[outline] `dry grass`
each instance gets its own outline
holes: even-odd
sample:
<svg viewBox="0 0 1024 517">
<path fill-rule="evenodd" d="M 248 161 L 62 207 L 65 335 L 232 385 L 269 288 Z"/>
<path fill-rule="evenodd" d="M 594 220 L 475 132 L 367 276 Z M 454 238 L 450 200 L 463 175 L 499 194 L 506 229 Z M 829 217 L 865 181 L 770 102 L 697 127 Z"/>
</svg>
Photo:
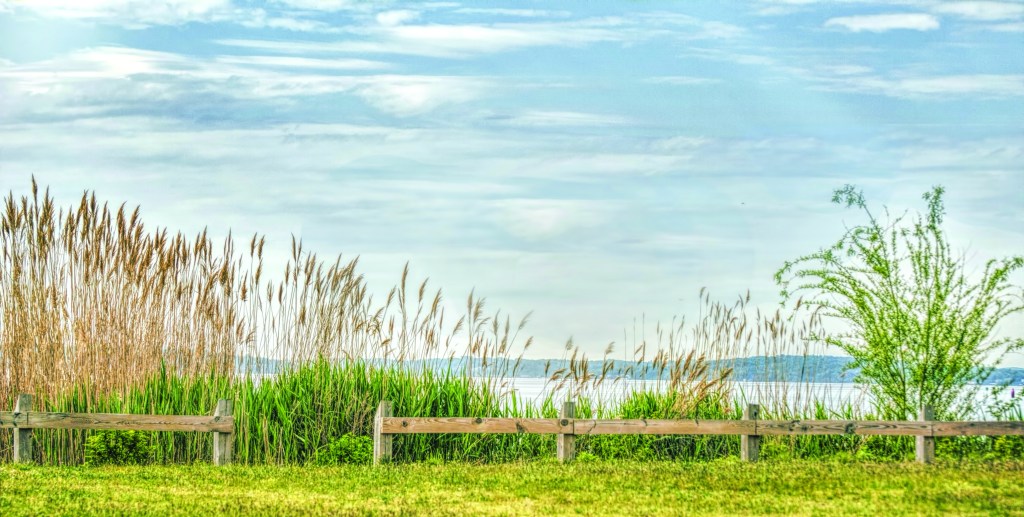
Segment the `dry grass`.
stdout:
<svg viewBox="0 0 1024 517">
<path fill-rule="evenodd" d="M 193 238 L 143 227 L 138 210 L 113 209 L 86 192 L 77 207 L 57 208 L 48 191 L 41 193 L 33 181 L 32 197 L 6 197 L 0 236 L 0 404 L 8 404 L 16 392 L 30 392 L 49 400 L 77 388 L 92 396 L 126 392 L 164 369 L 184 377 L 231 376 L 265 372 L 268 360 L 294 366 L 321 360 L 366 359 L 386 364 L 402 364 L 429 358 L 467 358 L 477 371 L 513 371 L 532 340 L 517 345 L 517 335 L 527 322 L 484 313 L 484 299 L 469 295 L 466 314 L 454 318 L 446 314 L 440 290 L 430 290 L 426 280 L 410 288 L 408 267 L 384 301 L 374 300 L 357 268 L 357 260 L 323 261 L 295 241 L 281 281 L 270 280 L 263 270 L 264 238 L 254 235 L 240 251 L 230 235 L 220 246 L 204 232 Z"/>
<path fill-rule="evenodd" d="M 601 392 L 633 388 L 626 382 L 638 379 L 656 379 L 651 383 L 657 392 L 675 392 L 680 414 L 684 414 L 706 400 L 722 401 L 727 408 L 738 391 L 732 374 L 739 358 L 764 357 L 759 377 L 776 380 L 765 383 L 757 383 L 744 395 L 747 400 L 757 401 L 774 413 L 797 413 L 813 411 L 816 398 L 811 389 L 816 372 L 810 349 L 815 337 L 822 334 L 821 321 L 817 314 L 798 322 L 780 309 L 768 314 L 750 306 L 750 293 L 731 304 L 712 300 L 709 292 L 702 288 L 699 295 L 701 308 L 694 325 L 688 325 L 685 318 L 675 318 L 669 325 L 655 324 L 652 336 L 648 336 L 646 321 L 634 323 L 633 332 L 624 334 L 624 343 L 631 357 L 619 360 L 613 358 L 614 343 L 608 345 L 596 371 L 592 371 L 594 363 L 571 340 L 566 344 L 567 366 L 549 372 L 549 389 L 555 392 L 566 392 L 568 397 L 601 399 Z M 794 354 L 804 358 L 803 374 L 796 378 L 788 378 L 780 357 Z"/>
</svg>

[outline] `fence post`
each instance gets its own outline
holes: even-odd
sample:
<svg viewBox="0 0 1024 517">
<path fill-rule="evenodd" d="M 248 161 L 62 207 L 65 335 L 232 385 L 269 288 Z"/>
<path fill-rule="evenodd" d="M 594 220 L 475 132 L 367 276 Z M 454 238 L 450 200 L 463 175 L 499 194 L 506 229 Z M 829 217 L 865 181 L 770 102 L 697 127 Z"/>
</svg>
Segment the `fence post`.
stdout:
<svg viewBox="0 0 1024 517">
<path fill-rule="evenodd" d="M 393 435 L 383 433 L 383 418 L 392 416 L 393 407 L 391 401 L 381 401 L 377 409 L 374 420 L 373 439 L 373 465 L 378 465 L 383 462 L 390 462 L 392 458 L 392 453 Z"/>
<path fill-rule="evenodd" d="M 572 462 L 575 457 L 575 435 L 567 433 L 565 434 L 559 434 L 557 440 L 557 458 L 560 463 L 565 463 Z M 563 427 L 569 424 L 570 421 L 575 418 L 575 406 L 573 401 L 567 401 L 563 403 L 560 414 L 560 423 Z"/>
<path fill-rule="evenodd" d="M 15 428 L 13 442 L 13 462 L 32 462 L 32 428 Z M 13 410 L 15 414 L 15 421 L 17 421 L 17 414 L 32 411 L 33 398 L 30 394 L 19 394 L 16 399 L 15 405 Z"/>
<path fill-rule="evenodd" d="M 741 435 L 741 461 L 750 462 L 757 462 L 759 455 L 760 439 L 760 435 Z M 756 421 L 759 417 L 759 404 L 748 404 L 743 413 L 743 420 L 755 420 L 755 433 L 756 431 Z"/>
<path fill-rule="evenodd" d="M 227 465 L 232 462 L 233 451 L 234 433 L 228 432 L 213 432 L 213 464 L 220 466 Z M 214 414 L 215 417 L 233 417 L 233 401 L 224 399 L 219 399 Z"/>
<path fill-rule="evenodd" d="M 935 440 L 934 436 L 926 436 L 918 435 L 916 438 L 916 462 L 927 464 L 934 462 L 935 452 Z M 921 421 L 930 421 L 934 419 L 934 412 L 932 406 L 926 405 L 920 408 L 918 418 Z"/>
</svg>

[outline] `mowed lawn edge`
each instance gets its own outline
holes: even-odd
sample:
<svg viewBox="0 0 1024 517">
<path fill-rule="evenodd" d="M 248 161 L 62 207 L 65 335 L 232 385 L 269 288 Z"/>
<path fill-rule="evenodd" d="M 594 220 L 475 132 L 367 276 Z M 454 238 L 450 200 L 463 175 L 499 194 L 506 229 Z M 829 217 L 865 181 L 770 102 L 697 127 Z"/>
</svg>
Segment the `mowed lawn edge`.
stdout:
<svg viewBox="0 0 1024 517">
<path fill-rule="evenodd" d="M 816 461 L 783 461 L 746 464 L 733 460 L 705 462 L 593 462 L 563 466 L 549 461 L 478 465 L 460 463 L 395 465 L 376 468 L 357 466 L 325 467 L 230 466 L 220 468 L 206 465 L 86 468 L 0 465 L 0 515 L 91 515 L 114 514 L 167 515 L 218 514 L 225 515 L 429 514 L 554 515 L 744 515 L 771 514 L 802 515 L 940 515 L 1024 515 L 1024 461 L 942 463 L 935 465 Z"/>
</svg>

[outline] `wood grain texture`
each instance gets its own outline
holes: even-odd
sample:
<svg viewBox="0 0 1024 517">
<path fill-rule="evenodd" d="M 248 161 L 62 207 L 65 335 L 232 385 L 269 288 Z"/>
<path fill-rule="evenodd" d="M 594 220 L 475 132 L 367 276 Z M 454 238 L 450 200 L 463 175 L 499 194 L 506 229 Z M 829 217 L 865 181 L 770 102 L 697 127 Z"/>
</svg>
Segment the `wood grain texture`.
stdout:
<svg viewBox="0 0 1024 517">
<path fill-rule="evenodd" d="M 32 446 L 32 430 L 26 425 L 21 425 L 14 431 L 13 444 L 13 461 L 16 463 L 26 463 L 33 461 Z M 13 421 L 22 415 L 26 415 L 25 420 L 29 420 L 28 416 L 31 412 L 33 401 L 32 396 L 27 394 L 20 394 L 17 398 L 11 420 Z"/>
<path fill-rule="evenodd" d="M 0 429 L 8 429 L 20 427 L 23 422 L 27 421 L 27 415 L 6 411 L 0 411 Z"/>
<path fill-rule="evenodd" d="M 751 462 L 755 462 L 759 459 L 760 439 L 760 435 L 741 435 L 741 461 Z M 743 413 L 743 419 L 747 421 L 757 421 L 760 415 L 759 404 L 748 404 Z"/>
<path fill-rule="evenodd" d="M 229 433 L 234 431 L 234 417 L 203 416 L 151 415 L 90 413 L 30 412 L 18 414 L 16 418 L 10 413 L 0 413 L 0 427 L 5 428 L 36 429 L 81 429 L 106 430 L 174 431 L 220 432 Z"/>
<path fill-rule="evenodd" d="M 1024 435 L 1024 422 L 969 421 L 965 422 L 903 421 L 807 420 L 630 420 L 487 418 L 460 417 L 456 418 L 417 418 L 389 417 L 381 419 L 384 434 L 494 433 L 499 435 L 520 433 L 592 435 L 604 434 L 719 435 L 745 435 L 752 436 L 775 435 L 884 435 L 899 436 Z"/>
<path fill-rule="evenodd" d="M 933 435 L 923 435 L 915 437 L 915 457 L 917 462 L 927 464 L 934 462 L 935 452 L 935 439 Z M 931 406 L 925 406 L 920 409 L 918 417 L 919 421 L 926 421 L 931 422 L 934 418 L 934 412 Z M 934 434 L 934 423 L 931 428 Z"/>
<path fill-rule="evenodd" d="M 898 421 L 793 420 L 780 421 L 758 420 L 756 434 L 761 435 L 878 435 L 905 436 L 932 435 L 931 422 Z"/>
<path fill-rule="evenodd" d="M 589 419 L 585 420 L 575 419 L 575 435 L 624 434 L 683 435 L 732 435 L 755 434 L 755 421 L 727 420 L 653 420 L 640 419 L 622 420 L 606 419 L 599 420 Z"/>
<path fill-rule="evenodd" d="M 233 460 L 233 446 L 234 442 L 233 425 L 231 431 L 227 432 L 213 432 L 213 461 L 214 465 L 222 466 L 231 464 Z M 214 412 L 214 418 L 229 418 L 233 417 L 233 401 L 221 398 L 218 402 Z"/>
<path fill-rule="evenodd" d="M 572 462 L 575 458 L 576 454 L 575 447 L 575 435 L 571 433 L 558 434 L 556 445 L 557 460 L 561 463 L 565 463 Z M 575 406 L 573 402 L 569 401 L 563 403 L 560 413 L 560 424 L 563 420 L 567 423 L 575 418 Z"/>
<path fill-rule="evenodd" d="M 382 421 L 382 432 L 386 434 L 429 434 L 456 433 L 477 434 L 481 433 L 508 434 L 528 433 L 533 434 L 553 434 L 572 433 L 571 419 L 511 418 L 480 418 L 464 417 L 442 418 L 421 417 L 417 418 L 385 417 Z"/>
<path fill-rule="evenodd" d="M 983 421 L 961 422 L 950 422 L 936 421 L 931 423 L 933 430 L 933 436 L 989 436 L 1012 435 L 1024 435 L 1024 421 Z"/>
<path fill-rule="evenodd" d="M 384 421 L 393 414 L 393 407 L 391 401 L 381 401 L 374 416 L 373 443 L 373 465 L 378 465 L 383 462 L 388 462 L 392 460 L 393 439 L 393 435 L 385 430 Z"/>
</svg>

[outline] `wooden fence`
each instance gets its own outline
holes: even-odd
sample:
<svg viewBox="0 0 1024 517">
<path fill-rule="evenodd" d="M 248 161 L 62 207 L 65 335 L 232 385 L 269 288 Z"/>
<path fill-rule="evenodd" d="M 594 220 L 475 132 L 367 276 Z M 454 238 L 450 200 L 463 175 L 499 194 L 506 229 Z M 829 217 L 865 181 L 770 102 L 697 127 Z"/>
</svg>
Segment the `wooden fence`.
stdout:
<svg viewBox="0 0 1024 517">
<path fill-rule="evenodd" d="M 574 403 L 563 403 L 559 418 L 406 418 L 392 416 L 392 402 L 382 401 L 374 418 L 373 463 L 391 460 L 393 436 L 401 434 L 479 433 L 510 434 L 557 434 L 557 456 L 560 462 L 570 462 L 575 456 L 575 437 L 582 435 L 617 434 L 678 435 L 739 435 L 741 439 L 741 460 L 758 461 L 760 437 L 770 435 L 879 435 L 916 437 L 916 458 L 919 463 L 933 462 L 935 451 L 934 437 L 951 436 L 975 436 L 1024 435 L 1024 421 L 972 421 L 950 422 L 933 420 L 932 408 L 926 407 L 921 410 L 917 421 L 796 420 L 760 420 L 758 404 L 748 404 L 741 420 L 576 419 Z"/>
<path fill-rule="evenodd" d="M 234 432 L 233 402 L 229 400 L 219 400 L 212 416 L 148 415 L 128 414 L 37 412 L 32 410 L 32 395 L 21 394 L 16 400 L 13 412 L 0 412 L 0 429 L 10 428 L 14 429 L 13 461 L 18 462 L 32 462 L 32 429 L 136 430 L 141 431 L 188 431 L 213 433 L 213 464 L 218 465 L 231 464 Z"/>
</svg>

